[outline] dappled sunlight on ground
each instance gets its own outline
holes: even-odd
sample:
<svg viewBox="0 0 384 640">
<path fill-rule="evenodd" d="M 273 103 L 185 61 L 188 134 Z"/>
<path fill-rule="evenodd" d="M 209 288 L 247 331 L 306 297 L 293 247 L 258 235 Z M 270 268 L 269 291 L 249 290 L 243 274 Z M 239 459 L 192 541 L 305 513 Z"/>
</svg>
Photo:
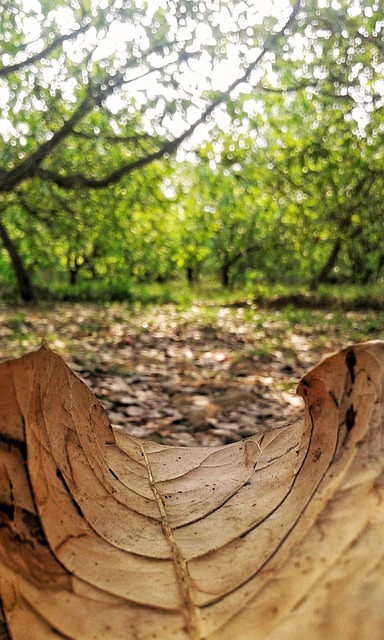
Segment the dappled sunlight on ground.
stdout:
<svg viewBox="0 0 384 640">
<path fill-rule="evenodd" d="M 350 343 L 384 336 L 378 314 L 374 312 L 354 312 L 286 310 L 273 311 L 255 307 L 232 307 L 197 303 L 186 309 L 169 306 L 130 307 L 126 305 L 63 304 L 38 307 L 0 307 L 0 332 L 1 358 L 14 357 L 39 346 L 43 340 L 64 357 L 66 361 L 90 387 L 101 401 L 112 423 L 125 426 L 132 434 L 167 444 L 178 444 L 192 446 L 209 446 L 237 441 L 267 427 L 279 426 L 295 419 L 302 414 L 302 400 L 295 395 L 295 386 L 302 375 L 326 355 Z"/>
</svg>

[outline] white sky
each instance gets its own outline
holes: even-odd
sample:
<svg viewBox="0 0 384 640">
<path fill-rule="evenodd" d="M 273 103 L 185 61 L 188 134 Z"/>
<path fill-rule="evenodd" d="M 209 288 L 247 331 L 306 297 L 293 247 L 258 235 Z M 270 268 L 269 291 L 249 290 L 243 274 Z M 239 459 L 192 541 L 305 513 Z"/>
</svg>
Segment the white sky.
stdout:
<svg viewBox="0 0 384 640">
<path fill-rule="evenodd" d="M 239 76 L 240 70 L 239 53 L 235 45 L 228 44 L 226 54 L 227 58 L 216 62 L 212 61 L 207 53 L 198 59 L 190 59 L 182 78 L 185 87 L 194 97 L 188 113 L 188 121 L 192 122 L 198 118 L 205 103 L 199 98 L 206 90 L 211 88 L 215 91 L 224 91 Z M 116 51 L 123 61 L 127 42 L 135 42 L 144 53 L 150 45 L 144 26 L 138 25 L 133 26 L 114 20 L 108 26 L 108 30 L 93 55 L 94 60 L 106 59 Z M 263 2 L 255 2 L 255 9 L 248 18 L 252 21 L 249 26 L 261 24 L 265 15 L 275 15 L 282 24 L 287 20 L 290 10 L 289 0 L 263 0 Z M 18 16 L 19 26 L 25 35 L 25 39 L 31 43 L 28 48 L 30 54 L 40 51 L 44 45 L 43 41 L 39 40 L 40 30 L 39 18 Z M 126 90 L 140 102 L 146 99 L 143 90 L 155 97 L 159 94 L 154 73 L 147 77 L 130 83 Z M 63 33 L 68 33 L 77 27 L 71 8 L 61 6 L 54 10 L 55 20 Z M 193 49 L 203 49 L 205 45 L 214 43 L 212 30 L 209 24 L 199 24 L 196 30 L 196 37 L 193 43 Z M 214 15 L 223 34 L 237 29 L 236 18 L 232 17 L 223 3 L 222 9 Z M 127 106 L 127 96 L 124 90 L 109 97 L 106 102 L 108 109 L 116 115 Z M 80 65 L 84 58 L 84 49 L 74 41 L 66 41 L 63 46 L 69 58 Z M 60 63 L 53 60 L 43 71 L 45 82 L 53 87 L 60 72 Z M 75 82 L 69 80 L 59 86 L 67 102 L 75 101 L 74 90 Z M 0 119 L 0 133 L 7 139 L 16 133 L 3 110 L 4 117 Z M 10 95 L 6 81 L 0 87 L 0 109 L 5 110 Z M 182 119 L 181 115 L 175 114 L 172 125 L 174 135 L 179 135 L 185 128 L 186 124 Z M 23 0 L 26 11 L 33 10 L 42 17 L 42 12 L 39 0 Z M 167 8 L 167 0 L 150 0 L 148 4 L 149 14 L 153 14 L 159 7 Z M 92 27 L 83 38 L 91 43 L 97 34 Z M 190 34 L 186 26 L 183 34 L 178 30 L 177 37 L 188 41 Z M 238 15 L 244 8 L 250 8 L 240 0 L 235 4 Z M 33 107 L 39 109 L 45 105 L 37 98 L 33 98 Z M 252 62 L 258 51 L 250 50 L 248 62 Z M 106 0 L 94 0 L 94 5 L 101 7 L 106 4 Z M 174 100 L 174 93 L 170 85 L 169 94 L 163 97 Z M 3 65 L 13 62 L 9 57 L 3 56 Z M 133 70 L 132 79 L 138 71 Z M 164 60 L 159 58 L 159 65 Z M 209 77 L 207 81 L 207 69 Z"/>
<path fill-rule="evenodd" d="M 190 60 L 183 77 L 184 86 L 193 96 L 192 102 L 187 114 L 187 119 L 191 123 L 199 117 L 204 104 L 199 97 L 209 88 L 218 91 L 225 91 L 232 82 L 239 77 L 240 71 L 239 52 L 235 44 L 227 44 L 226 59 L 218 61 L 212 61 L 208 54 Z M 94 53 L 94 59 L 101 60 L 116 52 L 123 60 L 127 42 L 135 41 L 143 52 L 150 46 L 144 27 L 137 25 L 133 27 L 116 20 L 110 23 L 108 31 Z M 116 115 L 127 107 L 127 96 L 135 95 L 136 100 L 145 102 L 146 98 L 143 91 L 153 97 L 160 95 L 156 81 L 156 73 L 131 83 L 127 87 L 128 94 L 121 92 L 110 96 L 107 100 L 107 108 Z M 260 24 L 265 16 L 272 15 L 278 18 L 278 28 L 285 23 L 291 10 L 289 0 L 264 0 L 254 2 L 254 12 L 249 18 L 250 26 Z M 39 22 L 33 18 L 23 19 L 22 27 L 27 39 L 33 43 L 30 47 L 30 52 L 39 51 L 44 44 L 38 40 L 40 29 Z M 9 91 L 5 82 L 0 88 L 0 107 L 4 114 L 0 121 L 0 133 L 6 138 L 12 136 L 12 126 L 5 114 L 6 106 L 9 99 Z M 56 20 L 64 34 L 76 28 L 72 11 L 65 7 L 58 7 L 55 11 Z M 214 41 L 210 24 L 200 24 L 197 29 L 197 38 L 192 45 L 195 50 Z M 223 34 L 235 30 L 236 24 L 223 3 L 221 11 L 217 12 L 216 19 Z M 81 64 L 84 56 L 83 49 L 74 42 L 70 41 L 63 44 L 67 54 L 74 62 Z M 45 79 L 48 84 L 53 84 L 59 70 L 59 62 L 52 61 L 52 65 L 45 68 Z M 293 58 L 299 59 L 303 58 L 304 44 L 303 36 L 297 35 L 294 39 Z M 185 129 L 186 124 L 181 115 L 175 114 L 172 124 L 173 135 L 178 135 Z M 74 81 L 68 80 L 61 88 L 67 101 L 74 101 Z M 150 12 L 155 12 L 158 7 L 166 8 L 168 0 L 149 0 Z M 363 124 L 366 113 L 363 107 L 357 105 L 354 111 L 355 118 Z M 41 6 L 38 0 L 24 0 L 26 8 L 41 11 Z M 215 117 L 220 118 L 220 125 L 225 127 L 226 114 L 218 109 Z M 249 49 L 248 62 L 252 63 L 259 52 L 255 49 Z M 195 135 L 198 139 L 207 136 L 207 127 L 201 127 Z M 147 117 L 147 127 L 151 129 L 151 120 L 156 114 L 156 107 Z M 359 6 L 358 0 L 351 0 L 350 11 L 357 11 Z M 238 0 L 235 11 L 240 12 L 246 5 Z M 339 0 L 331 0 L 332 9 L 340 8 Z M 85 38 L 94 39 L 95 31 L 90 29 Z M 170 85 L 169 94 L 163 97 L 174 99 L 173 90 Z M 384 81 L 375 89 L 384 93 Z M 34 98 L 33 108 L 39 108 L 39 100 Z M 106 0 L 93 0 L 100 7 Z M 188 41 L 188 31 L 185 26 L 184 38 Z M 326 0 L 319 0 L 319 7 L 325 5 Z M 28 135 L 27 131 L 20 131 L 18 135 Z M 159 113 L 162 105 L 160 97 L 158 108 Z M 138 71 L 132 70 L 132 80 Z M 274 80 L 269 68 L 270 80 Z M 209 75 L 210 85 L 207 79 L 207 70 Z M 254 81 L 258 73 L 254 72 Z M 178 37 L 184 36 L 178 32 Z M 6 58 L 2 63 L 7 64 Z M 244 85 L 241 90 L 246 91 Z"/>
</svg>

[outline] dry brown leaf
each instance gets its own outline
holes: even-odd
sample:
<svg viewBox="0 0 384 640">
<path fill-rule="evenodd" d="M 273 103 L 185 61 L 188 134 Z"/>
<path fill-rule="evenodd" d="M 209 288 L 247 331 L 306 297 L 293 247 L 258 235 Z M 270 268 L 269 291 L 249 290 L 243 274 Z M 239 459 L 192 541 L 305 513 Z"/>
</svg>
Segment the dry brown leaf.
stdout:
<svg viewBox="0 0 384 640">
<path fill-rule="evenodd" d="M 305 419 L 285 427 L 264 431 L 239 442 L 216 448 L 167 447 L 132 437 L 119 428 L 112 428 L 98 400 L 57 355 L 46 347 L 0 366 L 0 637 L 15 640 L 75 639 L 80 640 L 285 640 L 361 640 L 382 640 L 384 625 L 383 392 L 384 342 L 373 342 L 351 347 L 323 361 L 303 378 L 297 390 L 306 403 Z"/>
</svg>

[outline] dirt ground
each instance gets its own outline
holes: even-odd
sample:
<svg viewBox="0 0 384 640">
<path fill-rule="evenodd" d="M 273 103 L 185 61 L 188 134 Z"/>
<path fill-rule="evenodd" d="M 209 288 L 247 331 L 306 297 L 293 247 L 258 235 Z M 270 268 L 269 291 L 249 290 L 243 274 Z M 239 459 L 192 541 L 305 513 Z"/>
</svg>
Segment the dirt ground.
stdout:
<svg viewBox="0 0 384 640">
<path fill-rule="evenodd" d="M 300 311 L 267 310 L 245 305 L 231 306 L 197 303 L 185 310 L 171 305 L 155 307 L 133 308 L 124 305 L 64 304 L 39 307 L 0 307 L 0 359 L 18 356 L 37 347 L 44 341 L 64 358 L 68 365 L 85 381 L 102 403 L 112 424 L 122 425 L 133 435 L 170 445 L 197 446 L 213 446 L 237 441 L 266 427 L 279 426 L 296 419 L 303 414 L 302 400 L 295 395 L 295 388 L 302 375 L 325 356 L 353 342 L 383 336 L 376 312 Z"/>
</svg>

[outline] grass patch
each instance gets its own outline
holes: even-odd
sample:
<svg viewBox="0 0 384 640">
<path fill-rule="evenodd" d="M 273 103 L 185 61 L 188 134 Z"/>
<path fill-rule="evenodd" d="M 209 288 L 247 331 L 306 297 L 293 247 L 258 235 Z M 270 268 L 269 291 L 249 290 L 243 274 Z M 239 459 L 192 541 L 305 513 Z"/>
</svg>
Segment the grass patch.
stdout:
<svg viewBox="0 0 384 640">
<path fill-rule="evenodd" d="M 38 299 L 60 302 L 93 302 L 97 303 L 104 302 L 140 303 L 145 304 L 157 303 L 161 304 L 178 303 L 181 296 L 180 287 L 175 283 L 160 284 L 156 283 L 144 284 L 131 283 L 123 281 L 117 281 L 110 284 L 99 281 L 83 281 L 73 285 L 69 285 L 66 283 L 53 283 L 49 290 L 38 290 Z"/>
<path fill-rule="evenodd" d="M 276 309 L 283 309 L 287 307 L 292 307 L 296 309 L 339 309 L 344 311 L 372 309 L 379 311 L 384 310 L 384 293 L 382 285 L 376 285 L 368 287 L 364 286 L 343 286 L 330 285 L 323 286 L 316 292 L 310 291 L 300 288 L 283 288 L 279 286 L 275 287 L 258 289 L 255 293 L 253 300 L 255 304 Z"/>
<path fill-rule="evenodd" d="M 281 309 L 288 307 L 299 309 L 335 309 L 339 308 L 343 310 L 364 309 L 384 310 L 384 284 L 379 282 L 367 286 L 357 285 L 322 285 L 315 291 L 311 291 L 304 285 L 277 283 L 272 284 L 266 282 L 224 289 L 217 280 L 202 277 L 199 281 L 190 286 L 184 278 L 175 278 L 163 283 L 140 283 L 121 278 L 113 281 L 80 279 L 74 286 L 65 281 L 54 280 L 43 286 L 35 283 L 37 301 L 70 302 L 113 302 L 151 304 L 174 304 L 187 307 L 197 300 L 206 304 L 250 307 L 254 306 Z M 15 302 L 15 291 L 3 286 L 2 299 L 7 302 Z"/>
</svg>

